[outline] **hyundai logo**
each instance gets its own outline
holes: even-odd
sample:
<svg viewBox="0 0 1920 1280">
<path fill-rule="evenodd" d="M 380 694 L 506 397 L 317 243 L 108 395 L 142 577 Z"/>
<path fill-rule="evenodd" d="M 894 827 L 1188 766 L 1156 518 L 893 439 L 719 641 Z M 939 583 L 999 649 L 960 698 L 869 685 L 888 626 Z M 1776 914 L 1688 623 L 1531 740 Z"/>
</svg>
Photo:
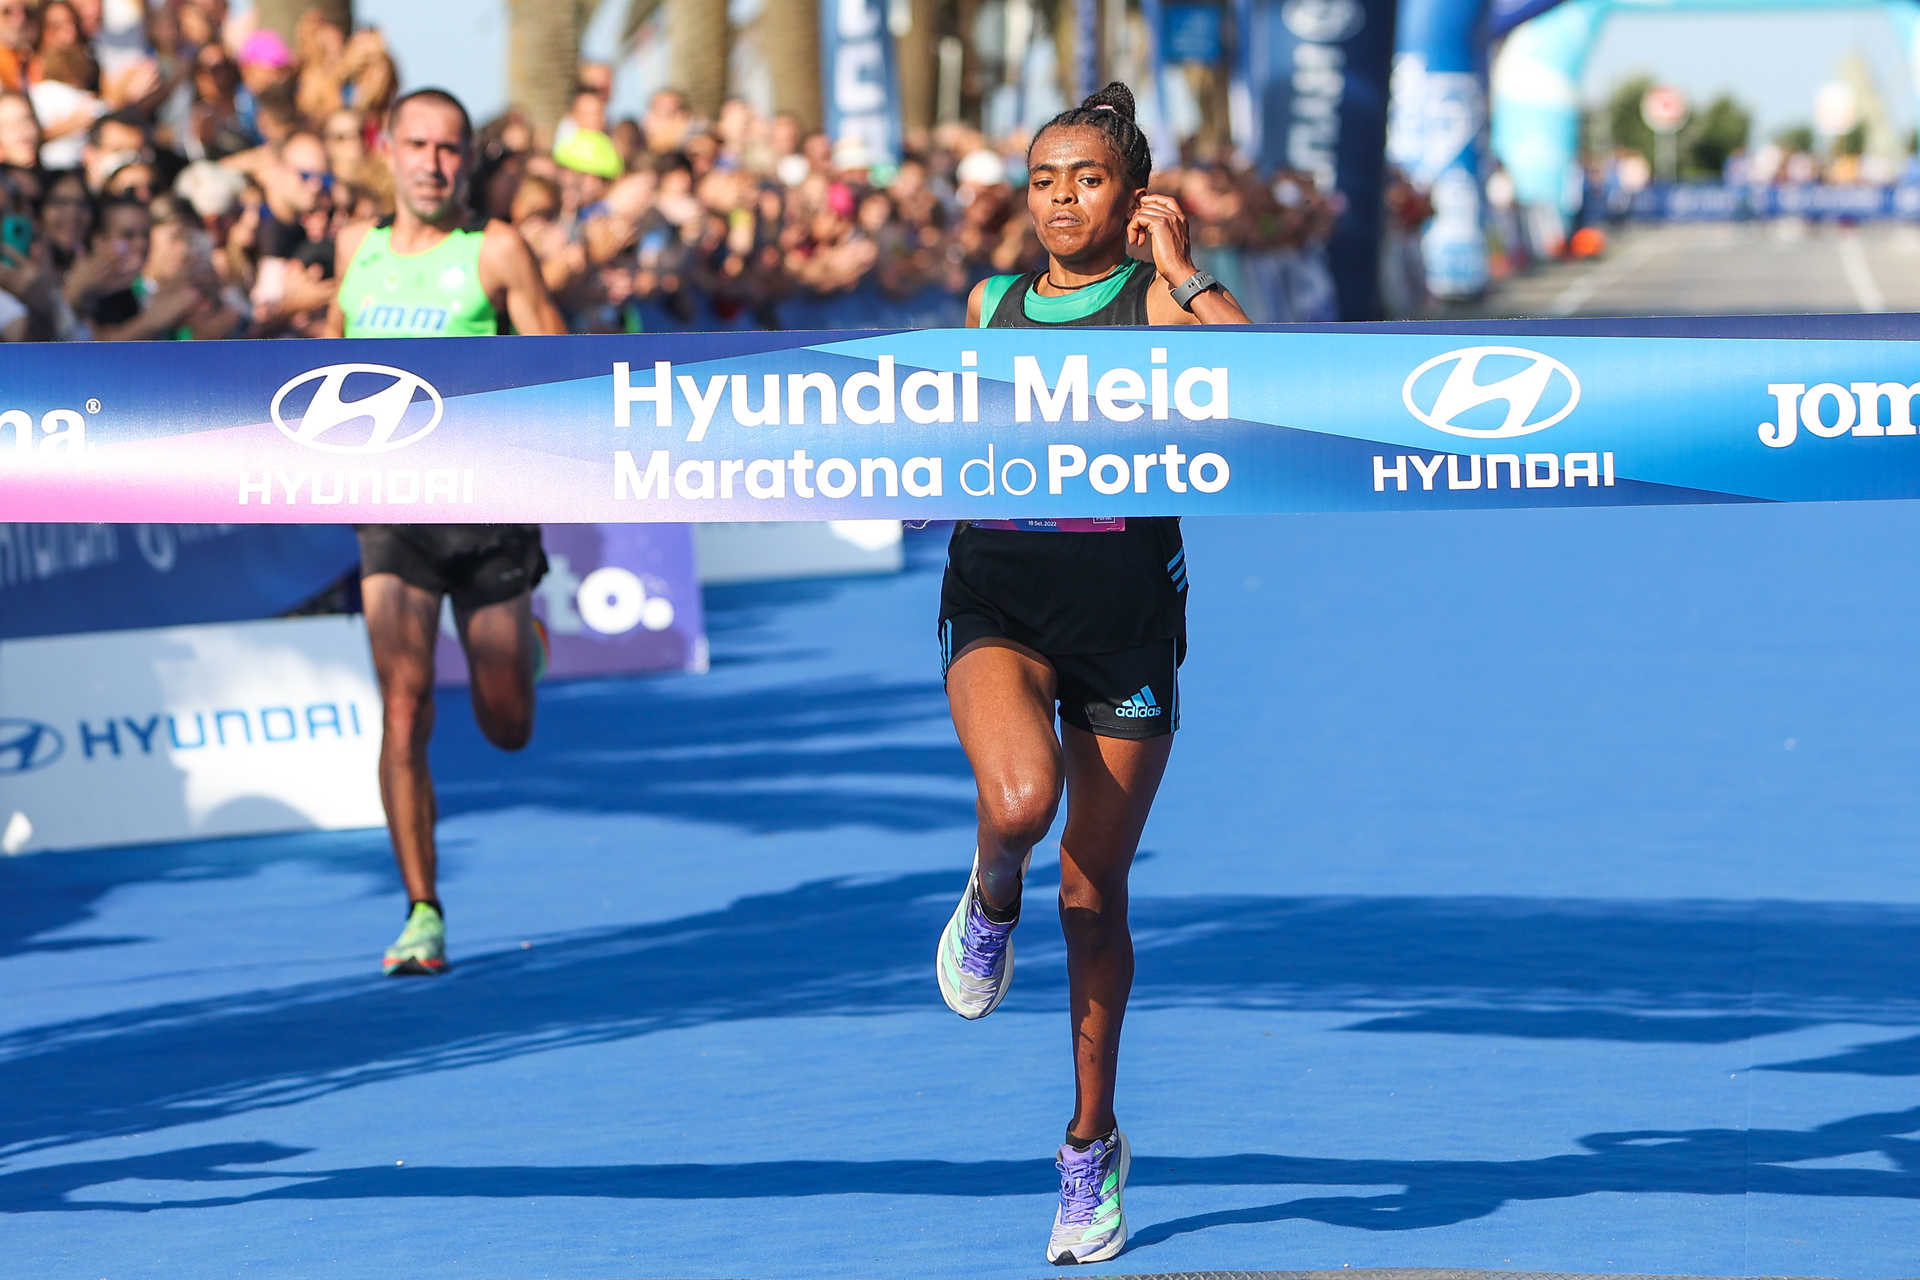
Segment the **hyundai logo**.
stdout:
<svg viewBox="0 0 1920 1280">
<path fill-rule="evenodd" d="M 1581 386 L 1572 371 L 1561 361 L 1526 348 L 1487 346 L 1454 350 L 1424 362 L 1409 375 L 1403 386 L 1403 401 L 1410 412 L 1424 424 L 1444 433 L 1470 438 L 1495 439 L 1523 436 L 1548 429 L 1566 418 L 1578 404 Z M 1491 380 L 1479 380 L 1483 364 Z M 1504 412 L 1488 406 L 1504 406 Z"/>
<path fill-rule="evenodd" d="M 285 436 L 303 446 L 335 454 L 376 454 L 398 450 L 421 440 L 439 424 L 445 407 L 438 391 L 418 375 L 389 366 L 352 362 L 315 369 L 291 379 L 278 389 L 269 407 L 274 423 Z M 299 415 L 290 419 L 289 396 L 309 383 L 317 384 Z M 354 379 L 356 397 L 349 400 L 344 395 L 349 378 Z"/>
<path fill-rule="evenodd" d="M 1298 39 L 1307 43 L 1337 44 L 1352 38 L 1365 26 L 1366 12 L 1358 0 L 1288 0 L 1281 8 L 1282 22 L 1286 29 Z"/>
<path fill-rule="evenodd" d="M 0 717 L 0 776 L 25 773 L 47 766 L 60 757 L 64 750 L 64 740 L 55 728 L 37 721 L 18 718 Z"/>
</svg>

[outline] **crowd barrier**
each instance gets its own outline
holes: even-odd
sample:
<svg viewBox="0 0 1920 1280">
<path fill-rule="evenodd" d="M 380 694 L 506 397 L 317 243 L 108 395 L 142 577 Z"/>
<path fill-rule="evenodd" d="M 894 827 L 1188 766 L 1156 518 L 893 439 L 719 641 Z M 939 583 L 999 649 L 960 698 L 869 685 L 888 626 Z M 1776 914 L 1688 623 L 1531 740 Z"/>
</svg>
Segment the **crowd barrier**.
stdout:
<svg viewBox="0 0 1920 1280">
<path fill-rule="evenodd" d="M 620 327 L 638 333 L 746 332 L 775 329 L 785 331 L 954 328 L 964 326 L 967 296 L 930 283 L 905 296 L 889 292 L 871 281 L 850 290 L 828 294 L 799 293 L 756 308 L 723 302 L 691 290 L 676 303 L 654 298 L 628 308 L 620 317 Z M 1334 280 L 1323 250 L 1252 251 L 1226 246 L 1203 246 L 1195 250 L 1213 274 L 1234 292 L 1253 323 L 1325 322 L 1338 319 Z"/>
<path fill-rule="evenodd" d="M 1704 183 L 1657 183 L 1629 196 L 1595 190 L 1589 207 L 1636 221 L 1731 221 L 1788 217 L 1864 220 L 1909 220 L 1920 218 L 1920 184 L 1862 185 L 1833 185 L 1809 183 L 1766 186 Z"/>
<path fill-rule="evenodd" d="M 780 333 L 445 340 L 252 344 L 239 361 L 220 343 L 120 346 L 104 367 L 97 348 L 56 346 L 0 355 L 17 406 L 0 415 L 0 508 L 13 520 L 277 523 L 438 520 L 574 523 L 1105 517 L 1424 508 L 1920 497 L 1910 372 L 1913 317 L 1783 319 L 1602 330 L 1542 325 Z"/>
<path fill-rule="evenodd" d="M 0 640 L 276 616 L 300 606 L 356 565 L 359 551 L 352 530 L 335 526 L 254 526 L 231 524 L 44 524 L 0 523 Z M 7 447 L 0 435 L 0 496 L 6 493 Z M 6 502 L 0 497 L 0 517 L 9 517 Z"/>
</svg>

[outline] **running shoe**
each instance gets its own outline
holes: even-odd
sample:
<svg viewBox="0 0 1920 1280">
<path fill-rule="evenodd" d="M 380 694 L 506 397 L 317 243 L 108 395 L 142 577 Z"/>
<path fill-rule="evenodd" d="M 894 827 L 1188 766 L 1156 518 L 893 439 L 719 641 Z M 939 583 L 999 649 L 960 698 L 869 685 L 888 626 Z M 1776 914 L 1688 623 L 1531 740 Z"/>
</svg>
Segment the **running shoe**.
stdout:
<svg viewBox="0 0 1920 1280">
<path fill-rule="evenodd" d="M 449 966 L 445 957 L 445 927 L 441 914 L 428 902 L 416 902 L 413 906 L 405 928 L 402 933 L 386 951 L 383 958 L 383 971 L 386 976 L 433 976 L 445 972 Z"/>
<path fill-rule="evenodd" d="M 1102 1261 L 1118 1256 L 1128 1241 L 1122 1199 L 1131 1159 L 1130 1146 L 1123 1132 L 1117 1129 L 1108 1138 L 1096 1141 L 1084 1152 L 1062 1144 L 1055 1163 L 1060 1175 L 1060 1198 L 1047 1250 L 1048 1262 L 1059 1266 Z"/>
<path fill-rule="evenodd" d="M 1010 984 L 1013 965 L 1011 934 L 1018 921 L 1002 924 L 988 920 L 981 907 L 977 888 L 978 856 L 977 848 L 964 892 L 939 941 L 936 952 L 936 972 L 943 999 L 950 1009 L 969 1021 L 989 1015 L 1003 999 Z M 1022 879 L 1032 856 L 1030 850 L 1022 865 Z"/>
</svg>

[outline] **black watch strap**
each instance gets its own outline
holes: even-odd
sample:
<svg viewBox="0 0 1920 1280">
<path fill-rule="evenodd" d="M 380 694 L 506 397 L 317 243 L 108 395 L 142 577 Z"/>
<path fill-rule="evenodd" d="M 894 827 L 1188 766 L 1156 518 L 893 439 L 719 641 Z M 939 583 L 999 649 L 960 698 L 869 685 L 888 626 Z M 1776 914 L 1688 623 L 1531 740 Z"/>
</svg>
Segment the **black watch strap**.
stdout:
<svg viewBox="0 0 1920 1280">
<path fill-rule="evenodd" d="M 1217 285 L 1217 279 L 1205 270 L 1196 270 L 1194 274 L 1183 283 L 1170 291 L 1173 301 L 1183 309 L 1190 310 L 1191 300 L 1204 291 Z"/>
</svg>

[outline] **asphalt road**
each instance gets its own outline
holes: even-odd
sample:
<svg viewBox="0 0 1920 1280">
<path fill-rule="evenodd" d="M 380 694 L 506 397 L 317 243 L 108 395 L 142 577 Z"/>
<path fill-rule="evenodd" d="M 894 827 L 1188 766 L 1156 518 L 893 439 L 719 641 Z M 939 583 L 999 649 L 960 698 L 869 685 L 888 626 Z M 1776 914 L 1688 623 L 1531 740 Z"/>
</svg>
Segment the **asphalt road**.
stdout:
<svg viewBox="0 0 1920 1280">
<path fill-rule="evenodd" d="M 1631 228 L 1613 232 L 1607 253 L 1594 261 L 1552 265 L 1504 283 L 1473 309 L 1473 314 L 1502 317 L 1901 312 L 1920 312 L 1920 227 L 1905 225 L 1833 226 L 1783 221 L 1753 224 L 1688 224 Z"/>
</svg>

